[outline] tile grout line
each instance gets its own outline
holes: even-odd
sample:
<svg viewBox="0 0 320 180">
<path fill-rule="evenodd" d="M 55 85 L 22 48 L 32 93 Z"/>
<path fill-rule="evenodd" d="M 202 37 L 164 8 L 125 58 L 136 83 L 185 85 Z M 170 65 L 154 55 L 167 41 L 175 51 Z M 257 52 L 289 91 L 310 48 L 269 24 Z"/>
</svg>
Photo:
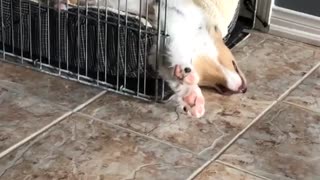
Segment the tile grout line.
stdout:
<svg viewBox="0 0 320 180">
<path fill-rule="evenodd" d="M 69 107 L 67 107 L 58 103 L 54 102 L 51 101 L 45 98 L 43 99 L 40 97 L 36 95 L 34 95 L 31 93 L 23 93 L 17 90 L 13 89 L 9 89 L 9 90 L 13 91 L 15 93 L 26 95 L 29 97 L 39 99 L 43 102 L 51 105 L 55 107 L 56 108 L 60 108 L 62 110 L 69 111 L 73 109 L 75 108 Z M 0 84 L 0 87 L 5 88 L 7 88 L 8 89 L 6 86 L 4 86 Z M 107 89 L 106 91 L 108 92 Z M 95 88 L 94 86 L 93 88 Z"/>
<path fill-rule="evenodd" d="M 259 120 L 276 105 L 281 101 L 307 78 L 315 71 L 320 67 L 320 62 L 317 64 L 310 70 L 301 78 L 297 81 L 290 87 L 272 103 L 264 110 L 252 121 L 243 129 L 233 138 L 217 153 L 210 159 L 206 162 L 200 167 L 191 174 L 187 179 L 188 180 L 192 180 L 208 166 L 214 161 L 222 155 L 237 139 L 241 136 L 252 126 Z"/>
<path fill-rule="evenodd" d="M 188 149 L 173 145 L 166 141 L 163 141 L 157 138 L 146 135 L 133 130 L 110 123 L 107 122 L 101 119 L 100 119 L 88 114 L 80 112 L 77 112 L 77 114 L 84 116 L 88 118 L 92 118 L 98 121 L 100 121 L 106 123 L 110 126 L 120 129 L 124 130 L 125 131 L 133 133 L 139 136 L 145 137 L 145 138 L 153 140 L 159 142 L 163 144 L 165 144 L 171 147 L 179 149 L 192 154 L 198 157 L 198 155 L 197 153 L 192 151 Z M 69 111 L 73 109 L 71 108 L 69 108 L 62 105 L 56 103 L 52 103 L 52 102 L 48 100 L 42 99 L 43 102 L 49 103 L 63 110 Z M 27 95 L 32 96 L 38 98 L 40 98 L 31 94 L 27 94 Z M 19 91 L 13 90 L 15 92 L 20 93 Z M 1 86 L 0 84 L 0 87 L 4 87 L 6 86 Z M 0 158 L 1 160 L 1 155 Z M 200 156 L 199 158 L 201 158 Z"/>
<path fill-rule="evenodd" d="M 0 159 L 7 155 L 9 153 L 16 149 L 33 138 L 41 134 L 64 119 L 68 117 L 74 113 L 76 113 L 90 117 L 108 124 L 109 125 L 123 130 L 131 132 L 138 135 L 167 145 L 181 150 L 186 151 L 195 155 L 198 155 L 194 153 L 194 152 L 169 143 L 167 141 L 163 141 L 159 139 L 145 135 L 145 134 L 137 132 L 133 130 L 129 129 L 113 124 L 107 122 L 98 118 L 79 112 L 78 111 L 82 109 L 101 96 L 106 93 L 106 91 L 102 91 L 97 95 L 84 103 L 71 110 L 57 119 L 56 120 L 60 119 L 61 120 L 57 122 L 51 126 L 46 129 L 42 132 L 35 136 L 30 138 L 29 140 L 23 143 L 15 148 L 4 154 L 4 152 L 0 153 Z M 275 101 L 270 105 L 274 106 L 277 102 L 277 101 L 281 101 L 281 99 L 284 99 L 296 86 L 291 89 L 290 91 L 291 87 L 284 93 Z M 315 70 L 320 67 L 320 63 L 313 68 L 314 70 L 311 70 L 300 79 L 301 81 L 296 82 L 297 86 L 305 79 Z M 282 95 L 286 95 L 283 98 L 282 97 Z M 81 107 L 79 107 L 83 105 L 85 106 Z M 26 138 L 27 140 L 30 136 Z M 8 148 L 6 151 L 11 148 Z M 62 105 L 58 105 L 56 106 L 60 106 Z M 221 160 L 217 160 L 217 162 L 219 161 Z M 59 118 L 64 117 L 61 119 Z M 65 108 L 68 109 L 70 108 Z"/>
<path fill-rule="evenodd" d="M 267 180 L 271 180 L 271 179 L 257 174 L 255 173 L 241 168 L 228 163 L 220 160 L 216 160 L 215 162 L 228 167 L 242 172 L 246 174 L 248 174 L 256 177 L 262 179 Z"/>
<path fill-rule="evenodd" d="M 233 138 L 218 152 L 210 159 L 206 162 L 200 167 L 196 170 L 189 176 L 187 180 L 191 180 L 193 179 L 215 160 L 220 157 L 220 155 L 226 151 L 239 137 L 243 134 L 256 122 L 262 117 L 273 107 L 277 104 L 277 101 L 274 101 L 264 110 L 252 121 L 243 129 Z"/>
<path fill-rule="evenodd" d="M 108 124 L 108 125 L 122 130 L 133 133 L 139 136 L 145 137 L 145 138 L 153 140 L 169 146 L 175 148 L 185 151 L 194 155 L 198 157 L 198 155 L 197 153 L 185 148 L 180 147 L 169 143 L 170 142 L 164 141 L 163 140 L 153 137 L 149 136 L 127 128 L 107 122 L 101 119 L 100 119 L 88 114 L 80 112 L 75 112 L 78 114 L 82 116 L 83 116 Z M 62 109 L 63 110 L 73 110 L 70 108 L 66 107 L 59 104 L 53 103 L 53 105 L 57 107 Z M 51 101 L 45 100 L 43 100 L 44 102 L 51 103 Z M 33 96 L 36 97 L 38 96 Z M 0 158 L 1 160 L 1 155 Z M 1 88 L 1 84 L 0 86 Z M 201 158 L 200 156 L 199 158 Z"/>
<path fill-rule="evenodd" d="M 8 148 L 2 152 L 0 154 L 0 159 L 4 157 L 13 151 L 26 143 L 31 140 L 40 135 L 49 129 L 65 119 L 66 118 L 70 116 L 74 113 L 82 109 L 100 97 L 106 93 L 108 91 L 101 91 L 101 92 L 83 103 L 79 105 L 75 108 L 67 112 L 61 116 L 57 118 L 49 124 L 40 129 L 22 140 Z"/>
<path fill-rule="evenodd" d="M 289 101 L 283 101 L 283 103 L 293 106 L 302 110 L 305 111 L 315 114 L 320 115 L 320 112 L 304 106 L 302 105 L 297 104 Z"/>
<path fill-rule="evenodd" d="M 202 158 L 198 156 L 198 154 L 188 149 L 180 147 L 170 143 L 171 142 L 164 141 L 160 139 L 144 134 L 127 128 L 111 123 L 96 117 L 80 112 L 78 112 L 76 113 L 87 118 L 94 119 L 92 120 L 98 121 L 104 123 L 105 123 L 110 126 L 115 128 L 120 129 L 124 131 L 129 132 L 134 134 L 145 138 L 151 140 L 155 141 L 159 143 L 164 144 L 173 148 L 175 148 L 189 153 L 197 157 L 198 158 Z"/>
</svg>

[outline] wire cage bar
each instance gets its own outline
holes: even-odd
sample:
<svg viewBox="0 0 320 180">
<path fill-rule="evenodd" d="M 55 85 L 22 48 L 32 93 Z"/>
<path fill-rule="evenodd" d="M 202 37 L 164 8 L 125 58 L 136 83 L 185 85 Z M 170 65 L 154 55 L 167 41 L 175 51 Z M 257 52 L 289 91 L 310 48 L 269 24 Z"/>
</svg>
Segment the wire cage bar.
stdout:
<svg viewBox="0 0 320 180">
<path fill-rule="evenodd" d="M 160 5 L 158 11 L 158 28 L 153 27 L 148 21 L 148 9 L 145 17 L 142 16 L 142 7 L 148 7 L 149 2 L 140 0 L 139 14 L 132 14 L 128 12 L 127 5 L 125 10 L 121 11 L 120 6 L 116 9 L 109 8 L 108 0 L 76 0 L 76 4 L 65 3 L 67 9 L 63 10 L 54 8 L 54 2 L 67 0 L 0 0 L 0 17 L 1 21 L 0 38 L 0 51 L 5 61 L 18 64 L 47 73 L 86 84 L 103 88 L 120 93 L 147 100 L 163 101 L 169 98 L 173 93 L 165 82 L 159 77 L 157 70 L 153 70 L 147 62 L 148 55 L 152 45 L 157 44 L 157 62 L 160 57 L 161 42 L 165 41 L 166 29 L 160 29 L 160 13 L 165 13 L 166 20 L 166 12 L 161 12 Z M 124 2 L 128 4 L 128 0 L 117 0 Z M 230 42 L 231 46 L 235 44 L 234 40 Z M 167 0 L 159 1 L 166 4 Z M 237 17 L 232 25 L 236 24 Z"/>
<path fill-rule="evenodd" d="M 140 4 L 140 14 L 136 15 L 132 15 L 127 12 L 120 11 L 120 7 L 117 9 L 108 8 L 106 3 L 104 6 L 100 5 L 98 0 L 96 6 L 88 6 L 88 0 L 86 0 L 84 5 L 81 5 L 79 0 L 76 6 L 68 5 L 67 10 L 58 10 L 54 8 L 49 0 L 39 2 L 28 0 L 1 0 L 1 35 L 0 39 L 1 43 L 0 48 L 3 54 L 5 60 L 21 64 L 48 73 L 69 79 L 119 92 L 141 98 L 151 100 L 151 99 L 162 100 L 166 97 L 164 92 L 154 92 L 159 89 L 171 91 L 147 63 L 147 57 L 152 45 L 162 37 L 162 31 L 151 26 L 146 17 L 142 17 Z"/>
</svg>

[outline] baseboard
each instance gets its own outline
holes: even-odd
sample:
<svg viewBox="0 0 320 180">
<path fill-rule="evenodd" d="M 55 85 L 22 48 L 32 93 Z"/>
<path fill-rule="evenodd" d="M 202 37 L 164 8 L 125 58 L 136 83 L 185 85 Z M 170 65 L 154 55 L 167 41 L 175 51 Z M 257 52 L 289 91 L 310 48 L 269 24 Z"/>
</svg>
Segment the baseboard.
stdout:
<svg viewBox="0 0 320 180">
<path fill-rule="evenodd" d="M 320 17 L 318 17 L 303 13 L 283 8 L 274 6 L 272 12 L 269 33 L 271 34 L 283 37 L 290 39 L 299 41 L 315 45 L 320 46 Z"/>
</svg>

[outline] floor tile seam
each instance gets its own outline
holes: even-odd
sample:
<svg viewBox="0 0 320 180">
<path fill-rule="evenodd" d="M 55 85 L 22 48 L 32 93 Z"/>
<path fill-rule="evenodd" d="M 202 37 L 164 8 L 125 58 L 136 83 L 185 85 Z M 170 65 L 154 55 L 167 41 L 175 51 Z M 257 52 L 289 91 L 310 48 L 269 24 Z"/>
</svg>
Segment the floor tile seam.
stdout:
<svg viewBox="0 0 320 180">
<path fill-rule="evenodd" d="M 14 89 L 9 89 L 10 90 L 14 92 L 15 93 L 27 96 L 28 97 L 34 98 L 41 101 L 42 102 L 52 105 L 55 107 L 57 107 L 61 109 L 62 110 L 71 110 L 75 108 L 73 107 L 74 108 L 70 107 L 67 107 L 63 105 L 59 104 L 55 102 L 50 101 L 50 100 L 45 98 L 41 98 L 40 96 L 35 95 L 31 93 L 26 92 L 22 92 Z M 0 84 L 0 87 L 7 89 L 8 89 L 6 86 L 4 86 Z M 104 90 L 101 90 L 96 93 L 98 94 Z M 85 102 L 88 100 L 83 101 Z M 89 97 L 88 101 L 90 99 Z"/>
<path fill-rule="evenodd" d="M 167 141 L 164 141 L 160 139 L 153 137 L 151 137 L 151 139 L 156 141 L 167 145 L 175 148 L 180 149 L 187 152 L 197 156 L 199 159 L 204 160 L 208 160 L 200 156 L 198 152 L 195 152 L 191 150 L 174 145 Z M 34 97 L 41 100 L 41 101 L 55 106 L 56 107 L 60 108 L 61 110 L 65 110 L 69 111 L 73 109 L 68 107 L 49 101 L 51 100 L 43 99 L 42 100 L 39 96 L 33 95 L 29 93 L 24 93 L 29 96 Z M 112 126 L 115 126 L 121 129 L 128 130 L 131 132 L 133 132 L 138 135 L 141 136 L 141 135 L 150 139 L 150 136 L 140 133 L 139 132 L 116 125 L 112 124 Z M 77 112 L 78 114 L 85 115 L 85 116 L 88 115 L 91 117 L 89 118 L 96 118 L 91 115 L 79 112 Z M 15 92 L 20 94 L 22 92 L 12 89 Z M 98 118 L 99 120 L 100 121 L 105 122 L 104 120 Z M 4 87 L 3 85 L 2 87 Z"/>
<path fill-rule="evenodd" d="M 231 164 L 220 160 L 216 160 L 213 162 L 215 162 L 219 164 L 223 165 L 236 170 L 246 174 L 248 174 L 252 176 L 254 176 L 260 179 L 267 180 L 271 180 L 271 179 L 260 175 L 254 172 L 246 170 L 242 168 Z"/>
<path fill-rule="evenodd" d="M 306 106 L 305 106 L 289 101 L 286 100 L 281 102 L 295 107 L 296 108 L 300 109 L 307 112 L 318 115 L 320 116 L 320 111 L 315 110 Z"/>
<path fill-rule="evenodd" d="M 28 142 L 44 133 L 51 128 L 61 122 L 75 113 L 79 111 L 87 106 L 105 94 L 106 94 L 107 91 L 101 91 L 101 92 L 89 99 L 83 103 L 79 105 L 73 109 L 66 112 L 62 115 L 59 117 L 55 119 L 45 126 L 40 129 L 36 131 L 32 134 L 26 137 L 8 148 L 0 153 L 0 159 L 1 159 L 10 153 Z"/>
<path fill-rule="evenodd" d="M 197 157 L 198 159 L 203 160 L 205 160 L 200 156 L 198 156 L 198 153 L 186 148 L 181 147 L 164 140 L 162 140 L 150 135 L 147 135 L 143 133 L 127 128 L 121 126 L 107 121 L 82 112 L 78 112 L 75 114 L 77 114 L 84 117 L 88 119 L 94 120 L 99 122 L 107 124 L 110 127 L 137 135 L 137 136 L 146 138 L 147 139 L 158 143 L 166 145 L 173 148 L 178 149 L 185 152 L 189 153 Z"/>
<path fill-rule="evenodd" d="M 60 106 L 62 105 L 57 105 Z M 159 139 L 155 139 L 158 140 L 159 140 Z M 179 146 L 178 148 L 180 149 Z M 67 109 L 69 109 L 68 107 Z M 174 147 L 176 147 L 175 145 Z M 1 155 L 0 157 L 1 159 Z M 70 113 L 70 115 L 71 115 L 71 114 Z M 149 136 L 148 135 L 148 137 L 149 137 Z M 162 140 L 160 140 L 160 141 L 161 141 Z M 168 144 L 167 143 L 167 145 L 168 145 Z"/>
<path fill-rule="evenodd" d="M 191 180 L 198 176 L 207 166 L 208 166 L 214 161 L 220 157 L 232 144 L 246 132 L 257 122 L 267 113 L 275 106 L 284 99 L 295 89 L 306 79 L 314 72 L 320 67 L 320 62 L 319 62 L 312 68 L 301 78 L 297 81 L 291 86 L 265 109 L 252 121 L 243 129 L 228 142 L 224 147 L 220 149 L 220 151 L 216 153 L 213 157 L 206 162 L 199 168 L 192 173 L 188 178 L 187 180 Z"/>
</svg>

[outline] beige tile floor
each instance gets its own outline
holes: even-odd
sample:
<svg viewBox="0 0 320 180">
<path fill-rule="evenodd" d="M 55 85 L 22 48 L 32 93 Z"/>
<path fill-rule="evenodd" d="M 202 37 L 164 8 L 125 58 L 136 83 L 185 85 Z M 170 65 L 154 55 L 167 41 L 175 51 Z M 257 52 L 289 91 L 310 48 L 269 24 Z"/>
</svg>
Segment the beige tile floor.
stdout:
<svg viewBox="0 0 320 180">
<path fill-rule="evenodd" d="M 0 179 L 8 180 L 15 179 L 104 179 L 108 180 L 119 179 L 145 179 L 178 180 L 182 179 L 221 180 L 283 179 L 320 180 L 320 48 L 265 34 L 254 32 L 249 38 L 232 50 L 249 82 L 249 90 L 245 95 L 221 96 L 208 90 L 204 92 L 207 102 L 206 106 L 207 112 L 205 116 L 198 120 L 177 113 L 174 107 L 167 105 L 150 103 L 122 96 L 40 73 L 24 68 L 0 62 Z"/>
</svg>

